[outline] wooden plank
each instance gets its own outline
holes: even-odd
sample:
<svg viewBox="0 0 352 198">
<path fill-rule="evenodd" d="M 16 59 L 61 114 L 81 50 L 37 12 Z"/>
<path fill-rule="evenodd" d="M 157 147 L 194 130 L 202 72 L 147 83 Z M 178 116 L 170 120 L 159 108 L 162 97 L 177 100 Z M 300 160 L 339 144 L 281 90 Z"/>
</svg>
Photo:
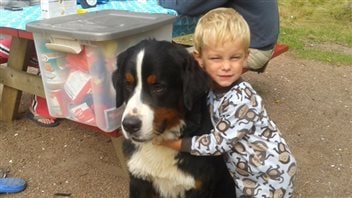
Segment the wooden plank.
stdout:
<svg viewBox="0 0 352 198">
<path fill-rule="evenodd" d="M 22 92 L 17 90 L 17 89 L 9 87 L 5 85 L 4 85 L 2 94 L 2 98 L 0 102 L 0 120 L 7 121 L 12 121 L 15 117 L 19 107 L 20 101 L 22 94 Z M 24 64 L 30 59 L 26 55 L 28 48 L 28 44 L 29 44 L 28 40 L 15 37 L 13 37 L 12 40 L 11 48 L 11 52 L 9 57 L 8 66 L 9 67 L 15 70 L 25 71 L 24 70 L 28 67 Z"/>
<path fill-rule="evenodd" d="M 188 47 L 192 46 L 193 44 L 193 34 L 188 34 L 186 35 L 185 35 L 174 37 L 172 39 L 173 42 L 183 46 L 187 48 Z"/>
<path fill-rule="evenodd" d="M 289 49 L 288 45 L 284 44 L 277 43 L 275 46 L 273 54 L 271 58 L 271 59 L 280 55 L 283 53 L 288 51 Z"/>
<path fill-rule="evenodd" d="M 41 78 L 37 75 L 31 74 L 27 72 L 15 70 L 14 69 L 9 67 L 4 67 L 6 68 L 0 68 L 0 84 L 3 84 L 9 87 L 26 92 L 31 94 L 36 95 L 43 97 L 45 97 L 45 95 L 43 85 Z"/>
<path fill-rule="evenodd" d="M 33 36 L 32 32 L 30 32 L 23 30 L 7 27 L 0 27 L 0 34 L 7 35 L 9 35 L 13 37 L 17 37 L 30 40 L 33 40 Z"/>
</svg>

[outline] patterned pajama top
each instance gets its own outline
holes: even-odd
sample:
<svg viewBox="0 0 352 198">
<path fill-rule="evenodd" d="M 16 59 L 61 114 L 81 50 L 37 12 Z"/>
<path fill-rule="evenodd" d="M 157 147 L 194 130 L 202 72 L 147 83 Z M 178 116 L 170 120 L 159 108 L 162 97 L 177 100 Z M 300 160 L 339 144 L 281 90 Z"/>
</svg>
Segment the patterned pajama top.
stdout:
<svg viewBox="0 0 352 198">
<path fill-rule="evenodd" d="M 276 125 L 269 117 L 263 105 L 262 99 L 256 92 L 249 83 L 239 80 L 227 92 L 217 93 L 211 91 L 208 96 L 208 103 L 214 128 L 211 133 L 182 140 L 183 141 L 181 150 L 196 155 L 206 156 L 223 154 L 228 168 L 235 181 L 237 196 L 252 197 L 291 197 L 293 190 L 293 180 L 296 170 L 296 162 L 289 148 Z"/>
</svg>

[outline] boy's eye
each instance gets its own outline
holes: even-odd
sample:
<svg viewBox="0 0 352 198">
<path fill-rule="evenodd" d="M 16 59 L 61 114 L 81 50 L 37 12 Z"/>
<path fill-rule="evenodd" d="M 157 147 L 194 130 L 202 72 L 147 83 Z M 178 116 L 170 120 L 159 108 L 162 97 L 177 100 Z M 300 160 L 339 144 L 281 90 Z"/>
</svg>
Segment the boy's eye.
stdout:
<svg viewBox="0 0 352 198">
<path fill-rule="evenodd" d="M 219 57 L 210 57 L 210 60 L 219 60 L 221 58 Z"/>
<path fill-rule="evenodd" d="M 241 59 L 242 56 L 238 55 L 239 56 L 232 56 L 231 59 L 236 59 L 234 60 Z"/>
</svg>

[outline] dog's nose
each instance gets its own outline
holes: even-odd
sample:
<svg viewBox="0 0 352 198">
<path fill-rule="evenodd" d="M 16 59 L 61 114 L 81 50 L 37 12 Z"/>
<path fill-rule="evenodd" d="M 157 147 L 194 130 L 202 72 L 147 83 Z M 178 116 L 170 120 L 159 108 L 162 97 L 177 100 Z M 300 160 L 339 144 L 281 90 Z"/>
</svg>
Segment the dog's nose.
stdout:
<svg viewBox="0 0 352 198">
<path fill-rule="evenodd" d="M 134 133 L 140 130 L 141 128 L 142 123 L 141 120 L 134 116 L 128 116 L 127 118 L 126 116 L 122 122 L 122 125 L 126 132 L 127 131 L 129 133 Z"/>
</svg>

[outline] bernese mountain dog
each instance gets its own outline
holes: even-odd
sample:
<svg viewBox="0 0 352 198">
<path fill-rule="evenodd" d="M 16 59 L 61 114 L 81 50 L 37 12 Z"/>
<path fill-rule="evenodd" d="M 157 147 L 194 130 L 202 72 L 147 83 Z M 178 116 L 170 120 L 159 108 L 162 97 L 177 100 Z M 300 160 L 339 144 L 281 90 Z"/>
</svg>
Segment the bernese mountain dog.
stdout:
<svg viewBox="0 0 352 198">
<path fill-rule="evenodd" d="M 135 198 L 235 198 L 235 184 L 226 167 L 223 156 L 209 156 L 205 157 L 193 156 L 188 153 L 176 151 L 163 146 L 153 144 L 153 139 L 158 138 L 173 139 L 209 133 L 212 127 L 206 101 L 209 79 L 186 49 L 182 47 L 167 41 L 159 41 L 152 39 L 146 39 L 120 53 L 117 58 L 117 68 L 114 72 L 112 78 L 116 93 L 116 103 L 117 107 L 124 105 L 125 109 L 121 121 L 121 130 L 125 138 L 123 149 L 130 177 L 129 190 L 129 197 Z"/>
</svg>

